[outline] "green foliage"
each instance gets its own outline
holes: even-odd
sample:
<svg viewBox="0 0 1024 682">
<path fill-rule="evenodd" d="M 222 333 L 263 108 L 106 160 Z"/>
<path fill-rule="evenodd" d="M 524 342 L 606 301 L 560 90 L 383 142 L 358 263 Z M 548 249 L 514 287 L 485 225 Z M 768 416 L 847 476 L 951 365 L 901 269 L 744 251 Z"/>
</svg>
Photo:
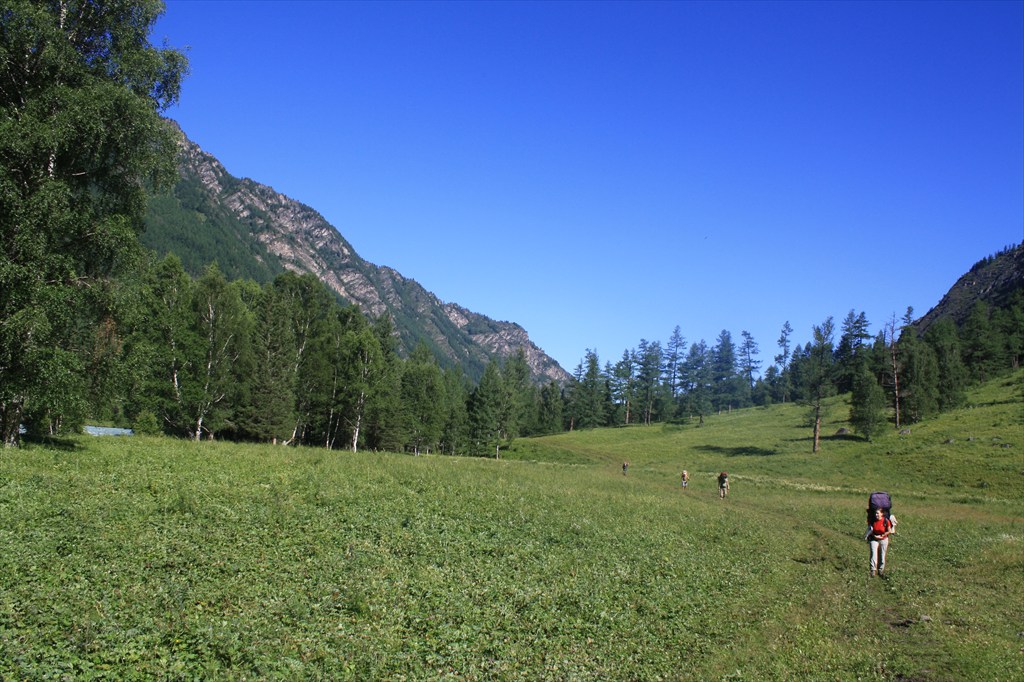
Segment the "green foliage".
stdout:
<svg viewBox="0 0 1024 682">
<path fill-rule="evenodd" d="M 5 446 L 16 443 L 22 421 L 33 431 L 45 431 L 78 421 L 88 387 L 85 381 L 74 380 L 91 348 L 90 328 L 115 308 L 113 277 L 138 255 L 137 238 L 150 186 L 167 186 L 173 177 L 176 134 L 158 114 L 176 100 L 187 62 L 179 51 L 151 47 L 147 36 L 163 6 L 154 0 L 98 6 L 85 0 L 54 3 L 11 0 L 3 5 L 0 41 L 0 185 L 0 365 L 0 440 Z"/>
<path fill-rule="evenodd" d="M 69 450 L 35 446 L 0 454 L 0 526 L 5 532 L 0 559 L 0 674 L 2 679 L 43 679 L 57 672 L 74 679 L 426 679 L 637 680 L 680 679 L 948 680 L 1021 678 L 1019 605 L 1024 599 L 1022 421 L 1021 372 L 968 392 L 968 406 L 917 426 L 910 438 L 884 433 L 874 444 L 836 436 L 824 456 L 808 457 L 798 407 L 790 404 L 709 415 L 705 427 L 660 425 L 584 430 L 516 442 L 503 461 L 390 455 L 146 438 L 79 438 Z M 869 578 L 863 537 L 866 497 L 876 488 L 891 491 L 901 524 L 891 546 L 886 579 Z M 714 476 L 729 470 L 732 490 L 724 503 L 714 492 Z M 687 493 L 677 485 L 683 467 L 692 475 Z M 624 457 L 632 462 L 628 478 L 617 469 Z"/>
<path fill-rule="evenodd" d="M 870 441 L 883 432 L 889 424 L 886 415 L 886 402 L 884 393 L 869 369 L 866 362 L 862 362 L 853 375 L 850 414 L 850 423 L 855 430 Z"/>
<path fill-rule="evenodd" d="M 216 263 L 229 280 L 249 279 L 262 283 L 269 282 L 283 270 L 278 258 L 267 250 L 251 230 L 251 226 L 241 222 L 222 205 L 208 201 L 203 194 L 200 178 L 184 176 L 175 186 L 172 192 L 156 195 L 150 201 L 145 221 L 146 228 L 141 237 L 142 244 L 156 253 L 160 258 L 172 253 L 181 258 L 186 271 L 198 278 L 210 263 Z"/>
</svg>

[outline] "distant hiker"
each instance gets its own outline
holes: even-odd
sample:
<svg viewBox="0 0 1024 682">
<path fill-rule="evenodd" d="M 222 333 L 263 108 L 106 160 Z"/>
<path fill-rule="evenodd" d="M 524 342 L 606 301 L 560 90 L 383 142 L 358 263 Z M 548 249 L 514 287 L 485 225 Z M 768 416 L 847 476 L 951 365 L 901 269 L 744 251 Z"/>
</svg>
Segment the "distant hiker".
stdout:
<svg viewBox="0 0 1024 682">
<path fill-rule="evenodd" d="M 685 490 L 687 489 L 689 476 L 687 471 L 683 470 L 681 474 L 681 487 Z"/>
<path fill-rule="evenodd" d="M 869 562 L 870 576 L 882 576 L 884 571 L 887 551 L 889 543 L 889 536 L 894 525 L 880 508 L 874 511 L 874 519 L 867 531 L 865 538 L 869 544 L 870 557 Z"/>
<path fill-rule="evenodd" d="M 628 461 L 623 461 L 622 466 L 622 472 L 624 476 L 627 475 L 629 465 Z"/>
<path fill-rule="evenodd" d="M 729 480 L 727 472 L 724 471 L 719 474 L 718 479 L 718 485 L 721 499 L 724 499 L 727 495 L 729 491 Z"/>
</svg>

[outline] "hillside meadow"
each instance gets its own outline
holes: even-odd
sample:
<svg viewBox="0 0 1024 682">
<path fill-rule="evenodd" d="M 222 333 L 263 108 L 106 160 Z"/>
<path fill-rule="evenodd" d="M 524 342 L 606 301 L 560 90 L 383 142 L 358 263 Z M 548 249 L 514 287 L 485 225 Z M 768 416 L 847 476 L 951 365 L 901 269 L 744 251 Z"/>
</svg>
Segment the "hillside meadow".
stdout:
<svg viewBox="0 0 1024 682">
<path fill-rule="evenodd" d="M 704 422 L 585 431 L 517 441 L 496 460 L 186 442 L 162 438 L 82 438 L 0 452 L 0 680 L 115 680 L 1024 680 L 1024 371 L 973 390 L 968 407 L 871 443 L 840 434 L 848 409 L 841 397 L 833 400 L 821 453 L 813 456 L 803 408 L 787 404 L 712 416 Z M 869 578 L 864 528 L 866 498 L 872 490 L 889 490 L 899 522 L 885 578 Z M 733 490 L 724 502 L 717 497 L 715 475 L 728 470 Z M 678 485 L 683 467 L 692 475 L 687 492 Z"/>
</svg>

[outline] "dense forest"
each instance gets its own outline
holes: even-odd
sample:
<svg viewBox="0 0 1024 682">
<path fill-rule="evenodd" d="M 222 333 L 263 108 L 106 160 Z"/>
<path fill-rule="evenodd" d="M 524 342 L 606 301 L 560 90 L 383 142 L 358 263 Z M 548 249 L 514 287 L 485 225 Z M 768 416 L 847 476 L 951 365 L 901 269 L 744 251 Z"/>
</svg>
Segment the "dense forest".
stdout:
<svg viewBox="0 0 1024 682">
<path fill-rule="evenodd" d="M 216 264 L 194 278 L 176 256 L 148 256 L 139 243 L 147 200 L 173 184 L 177 133 L 159 114 L 176 100 L 187 64 L 180 52 L 150 46 L 146 37 L 163 6 L 157 1 L 133 3 L 131 12 L 114 11 L 118 4 L 71 3 L 58 13 L 54 6 L 24 1 L 5 9 L 1 48 L 10 67 L 0 76 L 0 230 L 5 246 L 0 267 L 0 432 L 4 445 L 78 430 L 89 419 L 193 439 L 220 438 L 324 447 L 500 456 L 501 447 L 517 437 L 569 429 L 686 420 L 699 424 L 713 412 L 793 400 L 807 406 L 817 449 L 825 397 L 850 392 L 852 427 L 867 439 L 889 425 L 899 428 L 961 404 L 968 385 L 1019 365 L 1024 338 L 1024 292 L 1017 290 L 1007 305 L 991 309 L 979 302 L 961 325 L 942 319 L 919 336 L 910 309 L 901 322 L 891 318 L 874 338 L 864 315 L 851 310 L 838 328 L 831 317 L 810 330 L 811 338 L 801 345 L 788 323 L 783 324 L 772 363 L 761 359 L 758 341 L 744 331 L 738 344 L 725 329 L 711 346 L 703 340 L 687 344 L 678 326 L 666 342 L 642 340 L 613 364 L 588 349 L 568 384 L 533 385 L 524 355 L 489 363 L 474 383 L 459 368 L 442 368 L 425 344 L 403 357 L 397 352 L 395 326 L 387 315 L 371 321 L 356 308 L 342 303 L 311 275 L 282 274 L 262 285 L 251 279 L 228 279 Z"/>
<path fill-rule="evenodd" d="M 40 436 L 77 428 L 87 418 L 193 439 L 220 438 L 324 447 L 499 456 L 501 448 L 517 437 L 571 429 L 675 421 L 701 423 L 710 413 L 786 401 L 806 405 L 817 448 L 823 398 L 840 393 L 851 393 L 850 425 L 867 439 L 887 427 L 900 428 L 962 404 L 967 386 L 1018 366 L 1024 339 L 1024 290 L 1017 291 L 1009 308 L 992 309 L 980 301 L 961 328 L 944 318 L 919 336 L 910 309 L 901 321 L 890 319 L 874 337 L 864 314 L 851 310 L 837 327 L 831 318 L 812 328 L 810 340 L 801 345 L 788 323 L 782 325 L 776 353 L 764 369 L 758 342 L 745 331 L 737 344 L 725 329 L 710 346 L 703 340 L 688 344 L 677 326 L 666 343 L 643 340 L 614 363 L 604 363 L 588 349 L 567 386 L 532 384 L 523 354 L 489 364 L 475 385 L 457 368 L 442 369 L 426 345 L 403 358 L 397 352 L 393 326 L 386 316 L 372 322 L 354 306 L 340 303 L 315 276 L 284 273 L 263 286 L 251 280 L 228 281 L 214 264 L 199 279 L 189 276 L 175 255 L 147 263 L 119 281 L 120 307 L 97 327 L 83 330 L 73 351 L 81 364 L 63 391 L 51 393 L 24 416 L 34 435 Z"/>
</svg>

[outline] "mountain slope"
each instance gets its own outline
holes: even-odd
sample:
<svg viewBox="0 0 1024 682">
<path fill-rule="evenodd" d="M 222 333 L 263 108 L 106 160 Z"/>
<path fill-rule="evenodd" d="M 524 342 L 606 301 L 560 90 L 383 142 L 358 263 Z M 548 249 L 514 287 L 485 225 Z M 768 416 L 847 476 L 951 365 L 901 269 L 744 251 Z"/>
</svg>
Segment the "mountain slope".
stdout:
<svg viewBox="0 0 1024 682">
<path fill-rule="evenodd" d="M 313 209 L 253 180 L 232 177 L 218 160 L 183 135 L 179 182 L 172 193 L 152 201 L 142 242 L 161 255 L 170 252 L 177 254 L 191 273 L 197 274 L 214 259 L 229 278 L 247 277 L 265 283 L 284 270 L 314 274 L 339 297 L 354 304 L 373 318 L 389 312 L 394 320 L 401 347 L 406 351 L 423 341 L 445 366 L 460 366 L 475 380 L 492 358 L 506 358 L 522 348 L 536 382 L 567 381 L 569 374 L 530 340 L 526 331 L 516 323 L 496 321 L 452 303 L 444 303 L 416 282 L 391 268 L 378 266 L 362 259 L 340 233 Z"/>
<path fill-rule="evenodd" d="M 979 261 L 964 275 L 958 280 L 935 306 L 914 324 L 921 335 L 935 322 L 940 318 L 949 317 L 959 326 L 964 322 L 977 302 L 981 301 L 993 308 L 1001 308 L 1008 305 L 1013 294 L 1024 287 L 1024 242 Z"/>
</svg>

